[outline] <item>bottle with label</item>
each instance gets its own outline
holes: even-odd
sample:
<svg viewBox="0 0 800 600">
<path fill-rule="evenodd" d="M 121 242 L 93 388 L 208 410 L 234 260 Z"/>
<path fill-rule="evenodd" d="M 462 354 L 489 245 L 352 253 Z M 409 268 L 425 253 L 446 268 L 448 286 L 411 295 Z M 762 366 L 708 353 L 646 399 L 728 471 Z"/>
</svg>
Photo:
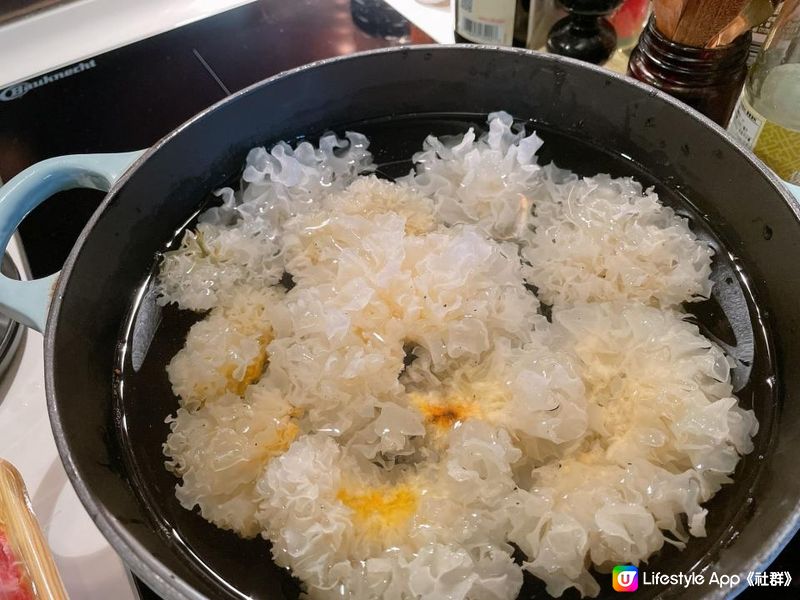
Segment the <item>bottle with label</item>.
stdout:
<svg viewBox="0 0 800 600">
<path fill-rule="evenodd" d="M 747 62 L 749 68 L 753 65 L 769 33 L 773 27 L 782 6 L 782 0 L 771 0 L 774 7 L 774 13 L 764 22 L 752 29 L 752 39 Z"/>
<path fill-rule="evenodd" d="M 529 13 L 531 0 L 455 0 L 455 38 L 457 42 L 525 47 L 527 40 Z"/>
<path fill-rule="evenodd" d="M 748 147 L 783 179 L 789 183 L 800 184 L 800 0 L 786 0 L 747 78 L 744 90 L 728 128 L 733 137 Z"/>
</svg>

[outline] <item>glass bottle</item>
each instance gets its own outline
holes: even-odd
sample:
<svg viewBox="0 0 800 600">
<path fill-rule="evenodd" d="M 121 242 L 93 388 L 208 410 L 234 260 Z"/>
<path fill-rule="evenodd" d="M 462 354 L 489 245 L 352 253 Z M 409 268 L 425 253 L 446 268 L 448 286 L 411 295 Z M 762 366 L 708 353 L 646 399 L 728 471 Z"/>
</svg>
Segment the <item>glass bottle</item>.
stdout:
<svg viewBox="0 0 800 600">
<path fill-rule="evenodd" d="M 526 46 L 530 4 L 531 0 L 455 0 L 455 22 L 454 33 L 456 42 L 469 43 L 479 43 L 521 47 Z"/>
<path fill-rule="evenodd" d="M 727 45 L 714 48 L 700 48 L 673 42 L 662 35 L 656 26 L 655 19 L 651 18 L 631 56 L 628 66 L 628 74 L 663 91 L 684 102 L 724 127 L 729 120 L 747 73 L 746 63 L 751 37 L 750 31 Z"/>
<path fill-rule="evenodd" d="M 746 145 L 783 179 L 789 183 L 800 184 L 800 0 L 786 0 L 747 78 L 744 90 L 729 128 L 730 133 L 741 142 Z"/>
<path fill-rule="evenodd" d="M 781 8 L 783 0 L 773 0 L 772 2 L 775 7 L 773 14 L 764 22 L 752 29 L 753 36 L 749 52 L 748 61 L 748 67 L 753 65 L 771 30 L 774 26 Z"/>
<path fill-rule="evenodd" d="M 651 5 L 649 0 L 626 0 L 609 16 L 609 20 L 614 27 L 617 37 L 617 49 L 630 52 L 637 43 L 642 31 L 648 22 L 648 17 L 651 11 Z"/>
<path fill-rule="evenodd" d="M 531 0 L 529 8 L 529 17 L 527 35 L 527 47 L 528 49 L 544 51 L 549 31 L 555 23 L 566 15 L 566 12 L 558 0 Z"/>
</svg>

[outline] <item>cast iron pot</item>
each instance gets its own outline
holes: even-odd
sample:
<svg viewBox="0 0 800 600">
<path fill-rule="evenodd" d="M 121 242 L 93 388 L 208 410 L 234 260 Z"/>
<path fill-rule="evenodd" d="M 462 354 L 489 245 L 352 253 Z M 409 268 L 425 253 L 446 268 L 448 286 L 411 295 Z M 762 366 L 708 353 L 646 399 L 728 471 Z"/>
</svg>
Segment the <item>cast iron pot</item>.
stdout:
<svg viewBox="0 0 800 600">
<path fill-rule="evenodd" d="M 241 540 L 179 507 L 172 492 L 176 481 L 163 467 L 161 445 L 168 431 L 163 419 L 177 408 L 163 369 L 195 317 L 155 306 L 149 280 L 158 254 L 208 198 L 209 191 L 237 179 L 247 151 L 253 146 L 350 129 L 369 134 L 380 174 L 391 176 L 406 172 L 426 133 L 461 133 L 471 124 L 483 124 L 487 112 L 503 109 L 532 124 L 546 141 L 541 158 L 587 174 L 635 175 L 658 190 L 663 199 L 691 218 L 694 229 L 716 246 L 714 299 L 695 309 L 700 323 L 738 360 L 734 375 L 742 404 L 755 410 L 761 424 L 753 452 L 741 461 L 734 478 L 709 504 L 708 537 L 693 539 L 683 553 L 666 547 L 645 568 L 673 575 L 681 571 L 734 576 L 733 587 L 709 585 L 686 588 L 640 584 L 639 593 L 649 597 L 722 597 L 743 589 L 748 572 L 764 569 L 799 528 L 800 477 L 794 476 L 800 449 L 800 400 L 800 316 L 800 211 L 777 179 L 714 124 L 659 92 L 604 70 L 562 58 L 516 50 L 459 46 L 377 51 L 309 65 L 259 83 L 211 107 L 143 153 L 65 157 L 41 162 L 12 179 L 0 194 L 0 246 L 4 246 L 26 212 L 57 190 L 79 186 L 109 190 L 106 198 L 84 230 L 59 276 L 26 283 L 0 280 L 0 307 L 21 321 L 44 332 L 48 406 L 57 445 L 69 477 L 89 514 L 132 571 L 165 598 L 296 598 L 298 583 L 271 562 L 266 541 Z M 543 593 L 542 585 L 531 577 L 520 595 L 526 598 Z M 609 576 L 599 575 L 604 595 L 612 595 Z"/>
</svg>

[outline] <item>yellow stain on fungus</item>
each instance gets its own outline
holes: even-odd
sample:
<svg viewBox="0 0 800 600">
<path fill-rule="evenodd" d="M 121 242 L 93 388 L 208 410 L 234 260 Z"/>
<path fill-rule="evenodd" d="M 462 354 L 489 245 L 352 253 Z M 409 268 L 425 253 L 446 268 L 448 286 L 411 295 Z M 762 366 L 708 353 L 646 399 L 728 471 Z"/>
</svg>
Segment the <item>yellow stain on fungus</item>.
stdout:
<svg viewBox="0 0 800 600">
<path fill-rule="evenodd" d="M 292 406 L 289 411 L 288 414 L 290 417 L 299 419 L 305 415 L 306 409 L 303 407 L 298 407 Z"/>
<path fill-rule="evenodd" d="M 263 458 L 270 459 L 283 454 L 287 451 L 289 447 L 296 438 L 300 430 L 295 420 L 291 420 L 284 425 L 277 427 L 275 431 L 275 435 L 274 439 L 260 447 L 258 453 Z"/>
<path fill-rule="evenodd" d="M 337 492 L 337 499 L 354 512 L 354 522 L 360 529 L 368 534 L 379 538 L 383 540 L 390 537 L 392 533 L 405 526 L 414 514 L 417 508 L 418 498 L 417 493 L 410 487 L 406 485 L 369 488 L 357 491 L 352 491 L 343 487 Z"/>
<path fill-rule="evenodd" d="M 411 401 L 422 414 L 427 423 L 444 430 L 451 428 L 455 425 L 468 419 L 482 416 L 481 408 L 475 399 L 460 394 L 442 395 L 435 393 L 426 394 L 420 393 L 411 393 Z"/>
<path fill-rule="evenodd" d="M 223 368 L 223 373 L 227 381 L 226 389 L 240 396 L 244 394 L 246 388 L 250 385 L 258 382 L 265 370 L 268 362 L 268 355 L 266 348 L 273 338 L 271 330 L 259 336 L 259 351 L 255 359 L 248 364 L 241 380 L 236 379 L 233 375 L 236 366 L 228 362 Z"/>
</svg>

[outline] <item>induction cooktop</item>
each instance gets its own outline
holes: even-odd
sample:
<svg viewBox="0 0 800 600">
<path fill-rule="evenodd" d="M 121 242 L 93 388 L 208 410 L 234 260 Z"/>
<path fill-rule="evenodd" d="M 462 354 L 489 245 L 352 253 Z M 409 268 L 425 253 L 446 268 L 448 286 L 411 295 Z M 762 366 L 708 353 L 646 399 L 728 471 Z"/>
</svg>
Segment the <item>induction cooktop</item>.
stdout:
<svg viewBox="0 0 800 600">
<path fill-rule="evenodd" d="M 64 154 L 126 151 L 146 148 L 196 113 L 242 88 L 287 69 L 321 59 L 376 48 L 434 41 L 381 0 L 261 0 L 240 7 L 10 86 L 0 91 L 0 177 L 4 182 L 28 166 L 43 159 Z M 33 276 L 40 277 L 59 270 L 78 235 L 104 195 L 100 191 L 72 190 L 61 193 L 36 209 L 24 220 L 19 232 L 28 255 Z"/>
</svg>

